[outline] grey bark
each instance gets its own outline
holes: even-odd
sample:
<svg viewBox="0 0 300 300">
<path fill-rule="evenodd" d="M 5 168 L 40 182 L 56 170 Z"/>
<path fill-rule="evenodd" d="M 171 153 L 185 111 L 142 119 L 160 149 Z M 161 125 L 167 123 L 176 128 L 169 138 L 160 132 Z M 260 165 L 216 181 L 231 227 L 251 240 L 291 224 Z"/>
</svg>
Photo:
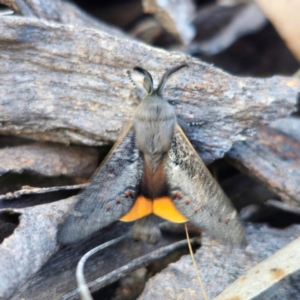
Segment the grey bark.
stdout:
<svg viewBox="0 0 300 300">
<path fill-rule="evenodd" d="M 25 173 L 38 174 L 46 176 L 60 176 L 62 175 L 67 176 L 89 178 L 93 173 L 97 167 L 99 158 L 98 152 L 94 149 L 85 147 L 71 146 L 67 147 L 60 145 L 34 144 L 0 149 L 0 176 L 6 173 Z"/>
<path fill-rule="evenodd" d="M 187 122 L 201 121 L 201 127 L 192 127 L 188 135 L 198 152 L 206 163 L 221 157 L 229 150 L 233 142 L 255 134 L 255 125 L 265 124 L 275 119 L 289 115 L 293 111 L 300 85 L 300 80 L 281 77 L 275 77 L 264 79 L 235 77 L 227 74 L 194 58 L 180 53 L 170 52 L 150 47 L 135 41 L 118 38 L 96 30 L 52 23 L 40 20 L 17 17 L 5 17 L 0 24 L 0 31 L 5 33 L 0 37 L 1 91 L 0 104 L 2 108 L 0 112 L 1 133 L 12 134 L 43 140 L 90 145 L 101 145 L 113 142 L 117 139 L 126 120 L 130 119 L 136 106 L 135 97 L 125 72 L 136 66 L 141 66 L 153 74 L 156 82 L 168 68 L 185 62 L 189 64 L 189 68 L 179 73 L 170 80 L 165 92 L 165 97 L 173 103 L 178 116 Z"/>
</svg>

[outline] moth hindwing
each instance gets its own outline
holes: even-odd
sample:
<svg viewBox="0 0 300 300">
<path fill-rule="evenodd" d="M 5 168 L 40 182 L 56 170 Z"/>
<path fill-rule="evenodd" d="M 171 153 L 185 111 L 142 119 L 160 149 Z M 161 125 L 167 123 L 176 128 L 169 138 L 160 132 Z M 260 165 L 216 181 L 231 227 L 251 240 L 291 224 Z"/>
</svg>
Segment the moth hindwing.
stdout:
<svg viewBox="0 0 300 300">
<path fill-rule="evenodd" d="M 244 234 L 236 212 L 229 200 L 213 178 L 177 123 L 175 112 L 172 106 L 161 96 L 167 80 L 173 73 L 188 65 L 184 64 L 167 71 L 162 78 L 156 90 L 153 86 L 152 74 L 141 68 L 134 69 L 144 76 L 144 86 L 148 94 L 141 102 L 134 113 L 132 125 L 127 128 L 101 165 L 99 172 L 95 175 L 87 189 L 81 194 L 73 212 L 62 225 L 59 232 L 59 241 L 64 244 L 73 242 L 85 237 L 119 219 L 126 222 L 137 220 L 132 231 L 133 237 L 154 244 L 159 238 L 160 234 L 154 214 L 169 221 L 180 223 L 189 221 L 203 229 L 216 238 L 224 242 L 232 244 L 245 244 Z"/>
</svg>

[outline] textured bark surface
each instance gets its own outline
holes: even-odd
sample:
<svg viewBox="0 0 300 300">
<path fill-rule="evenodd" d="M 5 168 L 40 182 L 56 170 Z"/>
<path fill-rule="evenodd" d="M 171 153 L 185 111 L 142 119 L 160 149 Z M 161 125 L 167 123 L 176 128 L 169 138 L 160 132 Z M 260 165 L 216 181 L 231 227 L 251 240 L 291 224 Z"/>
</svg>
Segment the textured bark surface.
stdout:
<svg viewBox="0 0 300 300">
<path fill-rule="evenodd" d="M 21 15 L 25 17 L 34 17 L 50 21 L 66 24 L 72 24 L 73 26 L 94 28 L 110 34 L 122 37 L 127 37 L 125 33 L 118 29 L 107 25 L 98 20 L 95 19 L 81 10 L 74 4 L 67 1 L 55 0 L 44 0 L 0 0 L 0 4 L 3 4 L 11 8 L 16 14 Z"/>
<path fill-rule="evenodd" d="M 230 285 L 220 294 L 214 300 L 233 299 L 239 297 L 246 300 L 250 300 L 259 298 L 262 299 L 295 299 L 299 298 L 299 285 L 298 281 L 300 277 L 300 271 L 299 264 L 295 264 L 295 261 L 299 261 L 300 257 L 299 251 L 300 241 L 299 237 L 283 248 L 279 250 L 274 254 L 252 268 Z M 259 273 L 259 281 L 257 280 Z"/>
<path fill-rule="evenodd" d="M 61 201 L 57 201 L 65 196 L 75 194 L 86 185 L 43 188 L 29 188 L 4 196 L 0 196 L 0 265 L 0 299 L 8 299 L 14 294 L 13 299 L 61 299 L 64 295 L 66 299 L 79 299 L 79 294 L 76 290 L 75 271 L 76 266 L 81 256 L 95 246 L 115 238 L 129 231 L 132 225 L 120 222 L 102 230 L 85 240 L 67 247 L 59 249 L 56 234 L 59 225 L 66 217 L 76 201 L 76 196 Z M 94 291 L 130 273 L 135 270 L 171 253 L 187 247 L 186 241 L 181 241 L 182 235 L 173 235 L 163 234 L 161 240 L 155 245 L 150 245 L 140 242 L 136 242 L 131 238 L 106 249 L 89 260 L 85 269 L 85 274 L 88 281 L 92 281 L 90 288 Z M 197 238 L 191 242 L 197 244 Z"/>
<path fill-rule="evenodd" d="M 267 20 L 265 16 L 253 1 L 242 9 L 231 21 L 228 25 L 223 27 L 222 30 L 206 41 L 198 42 L 193 43 L 188 49 L 188 53 L 202 53 L 206 55 L 214 55 L 223 51 L 230 46 L 239 38 L 247 34 L 257 32 L 267 24 Z"/>
<path fill-rule="evenodd" d="M 3 236 L 4 239 L 0 246 L 1 267 L 0 270 L 0 298 L 5 299 L 9 299 L 11 295 L 35 273 L 53 254 L 58 249 L 58 245 L 56 241 L 56 234 L 58 225 L 69 210 L 71 205 L 75 200 L 75 196 L 65 201 L 61 201 L 50 204 L 40 205 L 22 209 L 5 209 L 0 211 L 1 215 L 7 215 L 6 223 L 11 223 L 12 216 L 18 217 L 19 223 L 17 227 L 10 236 Z"/>
<path fill-rule="evenodd" d="M 108 274 L 89 283 L 89 289 L 93 292 L 106 285 L 107 285 L 141 267 L 149 265 L 150 262 L 159 260 L 165 257 L 169 254 L 187 247 L 187 243 L 186 240 L 183 240 L 171 243 L 171 240 L 165 239 L 164 241 L 167 245 L 163 246 L 159 243 L 152 247 L 157 249 L 147 254 L 134 259 L 133 260 L 132 254 L 134 253 L 130 247 L 134 242 L 130 239 L 129 245 L 125 245 L 127 254 L 126 256 L 130 254 L 131 261 L 125 265 L 115 270 Z M 61 299 L 66 300 L 74 300 L 80 299 L 80 296 L 77 289 L 67 294 Z M 191 239 L 191 244 L 194 245 L 198 243 L 197 238 L 193 238 L 195 239 Z M 53 295 L 48 291 L 49 296 L 50 294 L 49 300 L 53 299 Z M 120 254 L 124 255 L 124 250 L 122 250 Z M 122 263 L 124 262 L 122 257 Z M 17 297 L 12 299 L 18 299 Z"/>
<path fill-rule="evenodd" d="M 300 145 L 299 141 L 275 129 L 267 127 L 259 127 L 258 134 L 246 141 L 235 143 L 227 155 L 231 163 L 241 171 L 259 182 L 281 197 L 284 202 L 296 206 L 300 206 L 300 188 L 299 184 L 300 172 Z"/>
<path fill-rule="evenodd" d="M 192 0 L 166 0 L 162 1 L 156 0 L 142 0 L 144 12 L 154 14 L 156 18 L 168 32 L 172 34 L 177 40 L 186 45 L 190 43 L 194 37 L 196 33 L 194 26 L 192 23 L 194 16 L 195 6 Z"/>
<path fill-rule="evenodd" d="M 0 195 L 0 209 L 7 208 L 23 208 L 35 205 L 45 204 L 50 202 L 54 202 L 58 200 L 67 198 L 72 196 L 78 193 L 79 191 L 87 186 L 87 184 L 78 184 L 80 185 L 60 186 L 55 186 L 44 188 L 38 188 L 27 186 L 25 186 L 20 190 L 14 192 L 10 192 L 4 195 Z"/>
<path fill-rule="evenodd" d="M 229 284 L 242 275 L 250 268 L 254 266 L 294 240 L 299 236 L 299 224 L 284 230 L 273 229 L 266 226 L 250 224 L 246 226 L 246 234 L 248 242 L 248 246 L 244 249 L 233 249 L 227 246 L 221 245 L 206 237 L 202 237 L 202 246 L 195 254 L 196 263 L 209 298 L 212 299 L 225 289 Z M 177 262 L 172 264 L 154 277 L 149 280 L 145 289 L 139 299 L 160 299 L 181 299 L 200 300 L 204 299 L 197 280 L 191 257 L 187 255 L 183 257 Z M 277 277 L 278 281 L 286 277 L 276 285 L 274 285 L 272 290 L 265 291 L 266 295 L 259 291 L 262 297 L 257 299 L 299 299 L 299 274 L 296 273 L 291 276 L 287 277 L 280 270 L 271 271 L 271 276 L 282 275 Z M 222 297 L 219 299 L 239 299 L 238 295 L 234 294 L 235 297 L 226 298 Z M 255 286 L 248 291 L 255 292 Z M 253 298 L 240 298 L 242 299 L 255 299 Z M 246 292 L 249 287 L 245 287 Z"/>
<path fill-rule="evenodd" d="M 300 118 L 298 117 L 290 117 L 288 118 L 276 120 L 270 124 L 270 127 L 278 130 L 293 138 L 300 142 Z"/>
<path fill-rule="evenodd" d="M 70 3 L 57 0 L 0 0 L 4 4 L 12 8 L 19 16 L 2 16 L 0 22 L 0 80 L 1 84 L 0 109 L 0 133 L 4 134 L 62 143 L 95 146 L 113 143 L 121 133 L 125 123 L 131 118 L 137 103 L 136 93 L 125 73 L 139 65 L 152 73 L 156 84 L 167 68 L 188 62 L 189 67 L 173 76 L 168 83 L 164 97 L 173 104 L 179 119 L 197 126 L 190 126 L 188 136 L 206 164 L 224 155 L 236 141 L 244 147 L 235 148 L 235 164 L 281 197 L 287 203 L 299 206 L 299 188 L 297 184 L 299 164 L 299 142 L 273 129 L 259 130 L 259 137 L 243 142 L 257 131 L 257 126 L 289 115 L 294 109 L 300 86 L 300 79 L 277 77 L 264 79 L 235 77 L 225 73 L 216 68 L 184 54 L 164 51 L 132 40 L 122 31 L 95 20 Z M 0 196 L 0 298 L 7 299 L 14 294 L 13 299 L 77 299 L 75 276 L 75 267 L 80 257 L 91 248 L 121 235 L 129 230 L 130 225 L 118 223 L 95 234 L 86 240 L 66 248 L 59 248 L 56 239 L 57 228 L 69 212 L 77 198 L 76 195 L 85 185 L 77 185 L 65 187 L 37 188 L 25 187 L 20 191 Z M 201 273 L 204 277 L 210 293 L 218 293 L 243 272 L 285 245 L 299 233 L 298 226 L 282 231 L 252 226 L 247 229 L 249 247 L 245 250 L 233 250 L 209 240 L 197 255 Z M 55 177 L 62 175 L 88 177 L 96 162 L 95 151 L 76 150 L 72 147 L 26 145 L 0 150 L 1 179 L 5 188 L 10 184 L 9 173 L 25 171 Z M 85 273 L 94 291 L 128 273 L 186 245 L 177 238 L 164 236 L 156 246 L 151 246 L 129 240 L 110 248 L 89 260 Z M 146 299 L 199 298 L 201 294 L 190 259 L 186 257 L 181 260 L 178 267 L 170 267 L 172 278 L 167 270 L 150 282 L 142 297 Z M 178 14 L 179 2 L 186 6 L 187 1 L 177 1 L 177 10 L 153 11 L 156 16 L 178 39 L 188 43 L 192 35 L 179 26 L 190 26 L 186 13 L 183 19 Z M 275 293 L 278 299 L 296 299 L 299 279 L 292 277 Z M 243 207 L 248 200 L 241 196 L 250 188 L 242 178 L 243 186 L 237 180 L 229 184 L 228 191 L 238 196 L 238 206 Z M 236 26 L 233 19 L 231 35 L 226 34 L 227 43 L 220 39 L 217 45 L 212 42 L 209 49 L 217 50 L 246 30 L 254 30 L 245 23 L 245 27 Z M 266 192 L 257 199 L 250 181 L 251 192 L 247 196 L 260 203 L 271 196 Z M 134 73 L 133 77 L 140 86 L 143 79 Z M 150 40 L 155 40 L 161 31 L 157 31 Z M 100 279 L 95 279 L 112 271 L 115 272 Z M 271 57 L 272 65 L 277 63 Z"/>
<path fill-rule="evenodd" d="M 5 17 L 0 24 L 0 31 L 4 33 L 0 38 L 0 79 L 2 87 L 0 119 L 1 125 L 0 132 L 44 140 L 91 145 L 101 145 L 113 142 L 118 137 L 125 122 L 131 117 L 135 107 L 135 97 L 125 72 L 138 65 L 153 73 L 156 83 L 167 68 L 186 62 L 190 67 L 180 72 L 170 80 L 164 96 L 174 104 L 177 113 L 185 122 L 202 121 L 201 127 L 192 127 L 188 135 L 206 164 L 223 156 L 229 149 L 234 141 L 244 139 L 255 132 L 254 125 L 267 123 L 277 118 L 287 116 L 293 110 L 300 85 L 300 79 L 276 77 L 266 79 L 242 78 L 231 76 L 194 58 L 178 53 L 171 53 L 136 42 L 115 37 L 96 30 L 51 23 L 39 20 L 16 17 Z"/>
<path fill-rule="evenodd" d="M 0 176 L 8 172 L 13 173 L 32 173 L 47 176 L 60 176 L 62 175 L 67 176 L 89 178 L 93 173 L 97 167 L 99 159 L 98 153 L 95 149 L 84 147 L 67 147 L 60 145 L 33 144 L 29 145 L 8 148 L 0 149 Z"/>
</svg>

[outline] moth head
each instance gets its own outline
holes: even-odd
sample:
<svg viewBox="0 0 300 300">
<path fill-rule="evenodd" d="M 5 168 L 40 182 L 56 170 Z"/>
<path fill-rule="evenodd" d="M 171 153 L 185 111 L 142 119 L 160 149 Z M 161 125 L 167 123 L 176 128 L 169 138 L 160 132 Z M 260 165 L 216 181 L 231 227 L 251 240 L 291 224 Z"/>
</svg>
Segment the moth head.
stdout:
<svg viewBox="0 0 300 300">
<path fill-rule="evenodd" d="M 157 89 L 154 89 L 153 85 L 153 81 L 152 77 L 150 73 L 144 69 L 140 67 L 135 67 L 134 70 L 138 72 L 144 76 L 144 78 L 143 85 L 148 94 L 148 96 L 155 95 L 161 96 L 164 89 L 167 81 L 173 73 L 174 73 L 183 68 L 188 66 L 187 64 L 183 64 L 176 67 L 174 67 L 166 71 L 163 76 L 158 85 Z"/>
</svg>

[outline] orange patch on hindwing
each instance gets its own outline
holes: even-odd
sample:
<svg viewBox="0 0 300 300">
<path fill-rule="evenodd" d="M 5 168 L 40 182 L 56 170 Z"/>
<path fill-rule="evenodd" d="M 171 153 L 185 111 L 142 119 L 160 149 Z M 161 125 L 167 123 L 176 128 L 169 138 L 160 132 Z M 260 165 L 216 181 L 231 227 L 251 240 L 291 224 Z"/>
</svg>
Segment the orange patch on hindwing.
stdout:
<svg viewBox="0 0 300 300">
<path fill-rule="evenodd" d="M 122 217 L 119 219 L 120 221 L 129 222 L 134 221 L 141 218 L 146 216 L 152 213 L 153 208 L 152 210 L 153 203 L 152 205 L 152 200 L 148 199 L 143 196 L 138 196 L 130 210 Z"/>
<path fill-rule="evenodd" d="M 188 221 L 189 220 L 185 217 L 178 211 L 170 197 L 162 197 L 154 199 L 153 204 L 153 213 L 158 216 L 171 222 L 176 223 L 183 223 Z"/>
<path fill-rule="evenodd" d="M 120 221 L 129 222 L 134 221 L 141 218 L 151 214 L 152 213 L 162 218 L 175 223 L 181 223 L 186 222 L 189 220 L 185 217 L 178 211 L 170 197 L 160 197 L 152 200 L 140 195 L 136 200 L 131 208 L 124 216 L 120 218 Z"/>
</svg>

